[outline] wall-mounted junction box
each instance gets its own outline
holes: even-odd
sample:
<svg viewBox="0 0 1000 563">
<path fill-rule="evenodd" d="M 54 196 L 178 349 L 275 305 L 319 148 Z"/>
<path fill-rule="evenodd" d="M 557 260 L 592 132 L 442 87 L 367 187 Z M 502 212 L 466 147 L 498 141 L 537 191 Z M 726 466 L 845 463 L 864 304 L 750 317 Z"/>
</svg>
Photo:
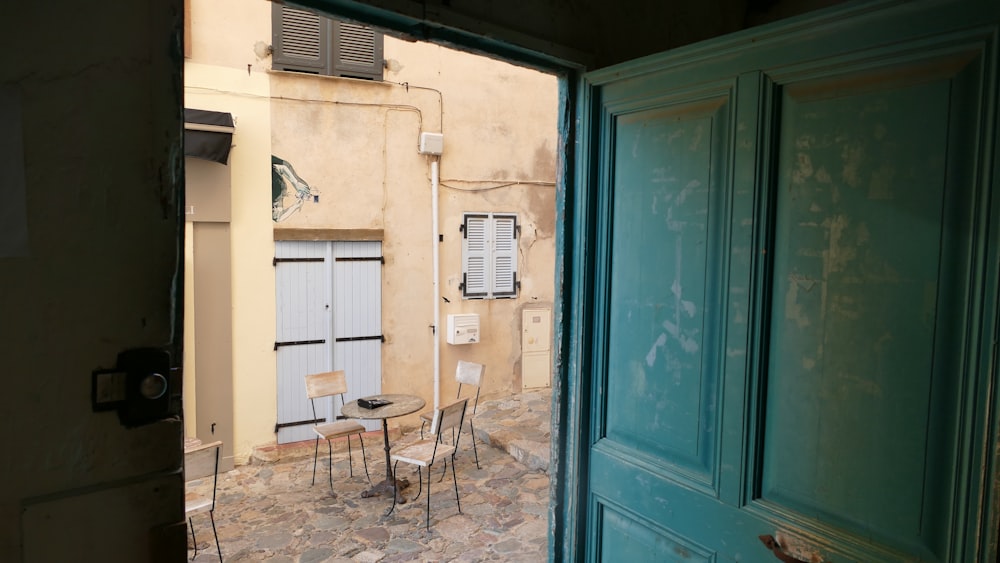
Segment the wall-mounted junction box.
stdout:
<svg viewBox="0 0 1000 563">
<path fill-rule="evenodd" d="M 420 154 L 431 155 L 441 155 L 443 151 L 443 134 L 439 133 L 433 133 L 423 132 L 420 134 L 418 151 Z"/>
<path fill-rule="evenodd" d="M 478 343 L 480 340 L 480 322 L 478 314 L 449 314 L 447 317 L 447 342 L 450 344 L 465 344 Z"/>
</svg>

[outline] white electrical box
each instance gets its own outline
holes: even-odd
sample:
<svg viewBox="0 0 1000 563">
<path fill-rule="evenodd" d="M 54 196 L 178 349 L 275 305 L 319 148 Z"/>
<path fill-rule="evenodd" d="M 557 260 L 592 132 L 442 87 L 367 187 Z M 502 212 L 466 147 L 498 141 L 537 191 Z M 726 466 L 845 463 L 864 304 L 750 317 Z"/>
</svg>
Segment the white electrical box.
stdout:
<svg viewBox="0 0 1000 563">
<path fill-rule="evenodd" d="M 418 151 L 420 154 L 431 155 L 441 155 L 443 151 L 443 134 L 435 133 L 421 132 L 419 140 L 419 147 Z"/>
<path fill-rule="evenodd" d="M 480 320 L 478 314 L 449 314 L 447 317 L 447 342 L 450 344 L 465 344 L 478 343 L 480 340 Z"/>
<path fill-rule="evenodd" d="M 551 310 L 546 309 L 524 309 L 522 317 L 522 389 L 546 388 L 551 386 Z"/>
</svg>

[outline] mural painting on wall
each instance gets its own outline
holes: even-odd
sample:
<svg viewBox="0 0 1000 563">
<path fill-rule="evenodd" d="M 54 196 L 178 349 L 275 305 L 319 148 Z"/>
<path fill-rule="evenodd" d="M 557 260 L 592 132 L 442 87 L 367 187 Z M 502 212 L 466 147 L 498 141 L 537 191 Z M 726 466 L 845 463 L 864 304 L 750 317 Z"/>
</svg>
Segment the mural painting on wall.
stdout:
<svg viewBox="0 0 1000 563">
<path fill-rule="evenodd" d="M 275 222 L 283 221 L 300 208 L 308 200 L 319 201 L 319 192 L 312 187 L 296 173 L 292 164 L 272 154 L 272 217 Z"/>
</svg>

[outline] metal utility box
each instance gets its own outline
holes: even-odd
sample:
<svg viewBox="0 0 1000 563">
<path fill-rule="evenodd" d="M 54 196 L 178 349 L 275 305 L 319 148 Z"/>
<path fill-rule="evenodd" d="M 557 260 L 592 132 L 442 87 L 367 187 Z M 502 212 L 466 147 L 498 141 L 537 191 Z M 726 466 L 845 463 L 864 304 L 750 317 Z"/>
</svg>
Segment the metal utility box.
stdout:
<svg viewBox="0 0 1000 563">
<path fill-rule="evenodd" d="M 551 311 L 547 308 L 543 309 L 524 309 L 522 319 L 522 388 L 527 389 L 551 387 Z"/>
<path fill-rule="evenodd" d="M 443 151 L 443 135 L 439 133 L 433 133 L 421 132 L 419 139 L 419 146 L 418 150 L 419 154 L 432 155 L 441 155 Z"/>
<path fill-rule="evenodd" d="M 454 345 L 477 343 L 480 341 L 480 320 L 478 314 L 449 314 L 447 317 L 447 342 Z"/>
</svg>

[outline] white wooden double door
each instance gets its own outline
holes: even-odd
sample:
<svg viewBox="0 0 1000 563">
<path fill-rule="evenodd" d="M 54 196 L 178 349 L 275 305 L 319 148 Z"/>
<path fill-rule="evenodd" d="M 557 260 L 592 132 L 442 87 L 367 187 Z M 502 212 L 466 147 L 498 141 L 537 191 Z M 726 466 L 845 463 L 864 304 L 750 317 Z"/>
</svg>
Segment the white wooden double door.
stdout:
<svg viewBox="0 0 1000 563">
<path fill-rule="evenodd" d="M 334 420 L 340 411 L 341 402 L 330 399 L 317 400 L 315 418 L 306 394 L 304 378 L 307 374 L 343 369 L 347 375 L 348 392 L 343 399 L 347 401 L 381 392 L 381 270 L 383 261 L 380 242 L 276 241 L 275 246 L 276 307 L 277 415 L 276 431 L 278 444 L 313 439 L 312 424 L 318 420 Z M 365 423 L 369 430 L 378 429 L 377 421 Z"/>
</svg>

